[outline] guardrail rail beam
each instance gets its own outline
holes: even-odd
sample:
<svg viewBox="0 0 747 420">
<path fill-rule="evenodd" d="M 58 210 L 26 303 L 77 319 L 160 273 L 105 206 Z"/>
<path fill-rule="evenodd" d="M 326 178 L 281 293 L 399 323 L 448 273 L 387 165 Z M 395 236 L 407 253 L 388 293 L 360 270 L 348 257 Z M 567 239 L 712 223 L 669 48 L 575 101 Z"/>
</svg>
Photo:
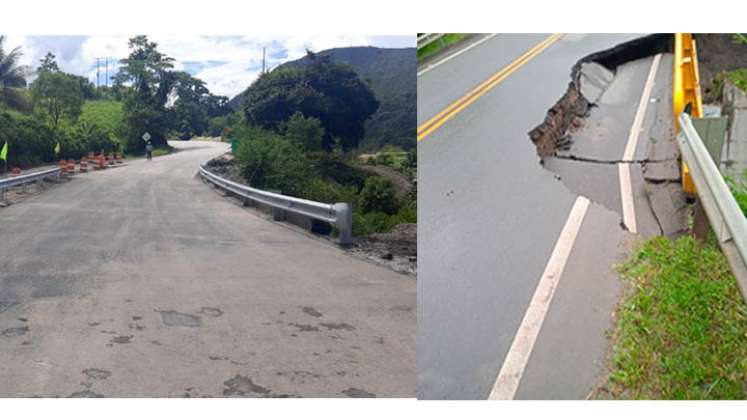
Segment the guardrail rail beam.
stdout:
<svg viewBox="0 0 747 420">
<path fill-rule="evenodd" d="M 217 175 L 206 169 L 206 164 L 202 164 L 199 170 L 201 177 L 228 192 L 241 197 L 244 201 L 248 200 L 261 203 L 271 207 L 273 219 L 278 220 L 283 219 L 283 213 L 288 212 L 301 215 L 314 220 L 319 220 L 329 223 L 337 228 L 339 232 L 339 244 L 344 245 L 352 244 L 352 203 L 344 203 L 327 204 L 284 195 L 255 188 L 228 180 Z"/>
</svg>

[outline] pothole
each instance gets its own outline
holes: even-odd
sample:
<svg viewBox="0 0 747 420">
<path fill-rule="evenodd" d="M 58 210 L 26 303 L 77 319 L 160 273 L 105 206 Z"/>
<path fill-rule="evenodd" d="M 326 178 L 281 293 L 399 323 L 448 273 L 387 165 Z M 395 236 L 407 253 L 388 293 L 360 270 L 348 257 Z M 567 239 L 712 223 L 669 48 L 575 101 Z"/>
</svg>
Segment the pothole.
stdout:
<svg viewBox="0 0 747 420">
<path fill-rule="evenodd" d="M 194 315 L 170 310 L 168 311 L 158 311 L 161 315 L 162 323 L 167 326 L 194 327 L 202 327 L 202 321 L 201 317 Z"/>
</svg>

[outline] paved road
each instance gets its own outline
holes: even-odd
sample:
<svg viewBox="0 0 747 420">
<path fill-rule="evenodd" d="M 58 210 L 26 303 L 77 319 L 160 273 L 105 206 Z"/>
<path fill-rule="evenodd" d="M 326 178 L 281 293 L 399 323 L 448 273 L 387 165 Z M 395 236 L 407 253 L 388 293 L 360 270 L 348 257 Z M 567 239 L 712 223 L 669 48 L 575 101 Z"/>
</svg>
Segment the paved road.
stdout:
<svg viewBox="0 0 747 420">
<path fill-rule="evenodd" d="M 332 245 L 271 222 L 226 200 L 195 177 L 198 164 L 227 150 L 225 144 L 209 142 L 175 143 L 183 151 L 148 162 L 136 159 L 123 167 L 76 176 L 74 180 L 0 211 L 0 396 L 89 396 L 126 397 L 237 396 L 412 396 L 415 392 L 415 280 L 352 257 Z"/>
<path fill-rule="evenodd" d="M 622 289 L 612 266 L 627 253 L 633 235 L 621 228 L 620 188 L 617 177 L 597 177 L 597 173 L 617 172 L 615 163 L 591 168 L 577 162 L 547 160 L 548 169 L 543 168 L 527 133 L 544 119 L 547 110 L 559 99 L 569 85 L 571 66 L 586 55 L 638 37 L 634 35 L 571 35 L 563 36 L 419 142 L 419 269 L 421 281 L 418 286 L 418 396 L 424 398 L 487 399 L 505 362 L 541 278 L 579 194 L 592 199 L 559 279 L 558 283 L 538 335 L 527 357 L 514 398 L 564 399 L 585 398 L 605 368 L 606 331 L 610 326 L 610 315 Z M 501 34 L 418 77 L 418 125 L 422 124 L 547 37 L 549 34 Z M 600 158 L 620 159 L 651 62 L 650 58 L 619 72 L 605 99 L 607 116 L 593 110 L 591 122 L 604 128 L 591 137 L 609 139 Z M 645 236 L 653 232 L 651 217 L 646 215 L 640 197 L 644 195 L 640 165 L 632 165 L 633 191 Z M 666 71 L 672 64 L 661 64 L 653 99 L 667 97 Z M 657 118 L 646 112 L 646 124 L 667 119 L 665 101 L 652 106 L 660 112 Z M 575 152 L 594 159 L 596 150 L 583 147 Z M 637 146 L 636 157 L 649 147 L 647 137 Z M 536 303 L 548 302 L 545 295 Z"/>
</svg>

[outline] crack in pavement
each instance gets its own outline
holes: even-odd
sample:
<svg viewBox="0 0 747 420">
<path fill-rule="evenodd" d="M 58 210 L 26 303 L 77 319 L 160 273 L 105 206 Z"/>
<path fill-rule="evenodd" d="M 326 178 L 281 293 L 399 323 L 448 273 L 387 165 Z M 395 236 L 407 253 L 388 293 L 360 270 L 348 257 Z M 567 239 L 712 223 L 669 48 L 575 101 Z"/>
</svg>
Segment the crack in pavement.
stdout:
<svg viewBox="0 0 747 420">
<path fill-rule="evenodd" d="M 552 158 L 564 160 L 579 161 L 592 163 L 607 164 L 618 164 L 620 163 L 637 164 L 660 163 L 676 161 L 678 160 L 677 158 L 655 159 L 631 159 L 633 160 L 617 159 L 613 160 L 592 158 L 579 156 L 571 154 L 567 155 L 560 155 L 552 156 Z"/>
</svg>

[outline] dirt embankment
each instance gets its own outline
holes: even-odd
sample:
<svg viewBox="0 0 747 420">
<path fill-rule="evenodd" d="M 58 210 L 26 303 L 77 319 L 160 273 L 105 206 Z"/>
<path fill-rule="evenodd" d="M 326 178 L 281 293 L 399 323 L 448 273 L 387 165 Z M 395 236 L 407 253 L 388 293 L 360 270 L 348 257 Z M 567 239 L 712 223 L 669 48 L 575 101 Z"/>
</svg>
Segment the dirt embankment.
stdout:
<svg viewBox="0 0 747 420">
<path fill-rule="evenodd" d="M 356 238 L 355 244 L 350 250 L 351 253 L 358 255 L 390 268 L 396 271 L 407 274 L 417 274 L 417 224 L 408 224 L 396 225 L 389 233 L 379 234 L 374 234 L 366 237 Z"/>
<path fill-rule="evenodd" d="M 742 68 L 747 68 L 747 45 L 741 44 L 735 40 L 733 34 L 696 34 L 695 37 L 697 47 L 699 70 L 701 89 L 703 96 L 703 101 L 707 103 L 717 101 L 721 93 L 714 90 L 720 85 L 714 83 L 717 76 L 723 72 L 727 72 Z"/>
</svg>

